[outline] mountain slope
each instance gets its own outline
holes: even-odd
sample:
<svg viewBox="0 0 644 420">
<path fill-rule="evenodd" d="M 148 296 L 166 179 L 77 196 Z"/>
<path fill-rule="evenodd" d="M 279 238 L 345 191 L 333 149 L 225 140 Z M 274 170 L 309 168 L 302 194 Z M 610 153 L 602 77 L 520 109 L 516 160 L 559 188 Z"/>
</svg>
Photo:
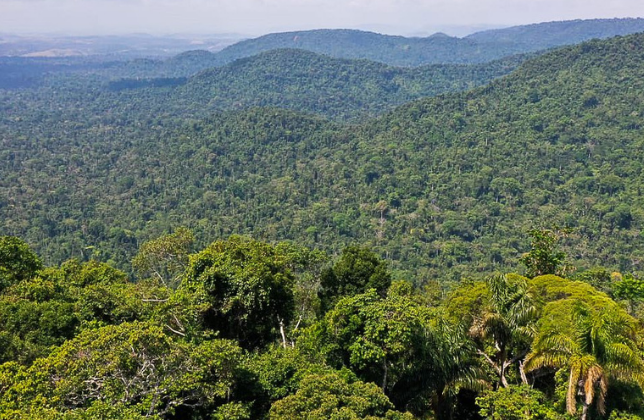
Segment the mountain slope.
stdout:
<svg viewBox="0 0 644 420">
<path fill-rule="evenodd" d="M 449 65 L 426 66 L 410 69 L 393 67 L 365 60 L 336 59 L 301 50 L 275 50 L 237 61 L 224 67 L 209 69 L 189 79 L 185 85 L 177 89 L 166 103 L 180 110 L 192 109 L 197 112 L 268 106 L 284 108 L 319 114 L 336 119 L 353 119 L 378 115 L 387 110 L 415 99 L 450 92 L 463 90 L 484 84 L 513 70 L 525 57 L 513 57 L 486 64 L 469 66 Z"/>
<path fill-rule="evenodd" d="M 87 115 L 83 108 L 58 119 L 50 114 L 20 115 L 3 112 L 0 127 L 0 216 L 4 222 L 0 233 L 24 236 L 50 261 L 92 253 L 125 266 L 139 243 L 181 224 L 193 228 L 202 244 L 236 232 L 268 240 L 289 239 L 335 251 L 352 242 L 370 245 L 386 257 L 401 276 L 420 283 L 434 279 L 445 281 L 500 269 L 515 269 L 519 255 L 527 249 L 526 231 L 535 226 L 557 224 L 577 228 L 567 250 L 581 268 L 600 264 L 624 271 L 641 271 L 644 258 L 644 196 L 644 134 L 641 123 L 644 107 L 644 34 L 568 47 L 528 61 L 510 75 L 472 91 L 413 102 L 389 114 L 359 126 L 344 126 L 284 110 L 258 109 L 224 113 L 200 121 L 153 114 L 133 106 L 112 109 L 107 115 Z"/>
</svg>

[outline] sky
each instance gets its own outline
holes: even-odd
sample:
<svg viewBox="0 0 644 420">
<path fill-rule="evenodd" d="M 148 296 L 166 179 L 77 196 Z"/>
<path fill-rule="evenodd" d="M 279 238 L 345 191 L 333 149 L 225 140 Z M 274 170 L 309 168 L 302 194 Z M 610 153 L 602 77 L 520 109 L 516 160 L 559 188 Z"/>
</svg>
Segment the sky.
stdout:
<svg viewBox="0 0 644 420">
<path fill-rule="evenodd" d="M 93 34 L 97 35 L 135 33 L 162 35 L 181 33 L 233 33 L 247 35 L 259 35 L 272 32 L 322 28 L 355 28 L 400 35 L 429 34 L 440 30 L 455 36 L 471 30 L 561 20 L 624 17 L 644 17 L 644 0 L 638 0 L 0 0 L 0 32 L 24 34 L 28 33 Z"/>
</svg>

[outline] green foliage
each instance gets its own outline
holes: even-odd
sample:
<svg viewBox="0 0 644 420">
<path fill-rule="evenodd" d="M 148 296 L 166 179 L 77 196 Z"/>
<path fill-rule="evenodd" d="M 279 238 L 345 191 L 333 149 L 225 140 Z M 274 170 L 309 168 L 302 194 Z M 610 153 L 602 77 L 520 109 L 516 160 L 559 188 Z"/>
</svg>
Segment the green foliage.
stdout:
<svg viewBox="0 0 644 420">
<path fill-rule="evenodd" d="M 469 327 L 470 335 L 475 339 L 480 354 L 484 355 L 484 359 L 498 375 L 500 385 L 507 388 L 509 384 L 507 376 L 511 373 L 509 370 L 517 366 L 522 370 L 524 357 L 528 354 L 535 331 L 535 323 L 538 318 L 538 311 L 535 298 L 529 288 L 527 279 L 519 276 L 509 276 L 498 275 L 489 277 L 486 282 L 490 297 L 490 306 L 480 308 L 480 313 L 474 316 L 472 323 Z M 527 379 L 520 369 L 521 381 L 527 384 Z"/>
<path fill-rule="evenodd" d="M 125 274 L 103 263 L 70 261 L 57 268 L 41 268 L 36 275 L 6 288 L 0 299 L 0 419 L 71 419 L 204 418 L 245 420 L 259 418 L 412 419 L 414 415 L 439 419 L 484 417 L 492 419 L 526 418 L 560 420 L 580 412 L 583 419 L 641 415 L 643 404 L 644 363 L 640 345 L 641 325 L 614 301 L 587 283 L 548 275 L 528 279 L 515 274 L 490 276 L 486 281 L 468 281 L 440 302 L 430 302 L 408 282 L 392 281 L 384 297 L 371 287 L 365 293 L 344 296 L 317 322 L 311 314 L 308 327 L 288 329 L 287 304 L 292 317 L 294 291 L 301 287 L 314 291 L 327 257 L 289 242 L 274 246 L 241 237 L 232 237 L 191 256 L 181 287 L 173 290 L 151 279 L 134 284 L 127 282 Z M 370 278 L 384 264 L 366 249 L 354 247 L 338 258 L 332 268 L 359 279 Z M 221 329 L 211 320 L 228 318 L 247 330 Z M 518 382 L 533 383 L 539 390 L 522 385 Z"/>
<path fill-rule="evenodd" d="M 618 412 L 620 411 L 613 411 L 609 417 L 609 420 L 640 420 L 643 418 L 641 417 L 633 414 Z"/>
<path fill-rule="evenodd" d="M 395 420 L 412 420 L 413 418 L 410 414 L 393 411 L 393 405 L 376 385 L 358 381 L 349 383 L 337 374 L 310 375 L 303 379 L 300 387 L 295 394 L 275 402 L 271 408 L 269 416 L 270 420 L 293 420 L 305 418 L 312 420 L 352 420 L 365 419 L 376 420 L 380 419 Z"/>
<path fill-rule="evenodd" d="M 147 301 L 167 298 L 168 290 L 151 282 L 128 283 L 124 273 L 106 264 L 93 261 L 82 263 L 72 260 L 65 263 L 59 268 L 44 268 L 34 277 L 24 280 L 5 290 L 0 299 L 0 340 L 4 345 L 0 347 L 0 362 L 11 360 L 29 363 L 37 357 L 46 355 L 52 346 L 56 346 L 73 337 L 82 329 L 131 321 L 151 319 L 157 315 L 152 303 Z"/>
<path fill-rule="evenodd" d="M 294 309 L 293 283 L 295 279 L 288 269 L 285 258 L 277 253 L 274 247 L 267 244 L 233 235 L 229 240 L 215 242 L 199 253 L 190 256 L 189 266 L 181 287 L 191 295 L 194 302 L 204 304 L 200 314 L 200 321 L 204 328 L 217 332 L 221 338 L 237 339 L 244 348 L 262 347 L 273 341 L 280 326 L 288 324 L 292 318 Z"/>
<path fill-rule="evenodd" d="M 610 293 L 612 289 L 612 280 L 610 271 L 603 267 L 595 267 L 590 269 L 575 273 L 569 278 L 572 280 L 585 282 L 591 285 L 596 289 L 605 293 Z"/>
<path fill-rule="evenodd" d="M 600 307 L 592 306 L 581 300 L 566 298 L 549 303 L 544 309 L 544 314 L 539 322 L 537 334 L 531 352 L 526 359 L 526 370 L 532 370 L 542 368 L 564 369 L 568 371 L 566 402 L 566 411 L 574 416 L 578 410 L 578 402 L 582 407 L 582 418 L 593 403 L 598 412 L 603 415 L 606 410 L 605 402 L 610 380 L 617 380 L 631 382 L 641 387 L 644 379 L 644 360 L 636 342 L 635 331 L 635 320 L 629 316 L 613 302 L 607 299 L 605 305 Z"/>
<path fill-rule="evenodd" d="M 512 386 L 505 388 L 500 388 L 495 391 L 487 391 L 482 393 L 477 399 L 477 403 L 481 408 L 480 414 L 487 420 L 562 420 L 566 418 L 552 409 L 543 393 L 526 385 Z"/>
<path fill-rule="evenodd" d="M 642 288 L 637 275 L 609 274 L 637 268 L 642 256 L 642 160 L 641 115 L 644 111 L 644 35 L 636 35 L 554 51 L 524 63 L 513 74 L 472 91 L 413 102 L 376 120 L 350 126 L 284 110 L 261 108 L 204 116 L 237 92 L 268 103 L 352 119 L 353 112 L 378 113 L 407 95 L 423 95 L 422 75 L 441 74 L 441 84 L 476 70 L 470 68 L 394 69 L 370 63 L 333 60 L 291 50 L 267 54 L 194 76 L 184 84 L 109 92 L 99 85 L 109 71 L 77 77 L 53 77 L 42 90 L 0 91 L 0 213 L 2 234 L 22 234 L 50 263 L 76 256 L 59 267 L 43 268 L 35 254 L 15 236 L 0 239 L 0 418 L 321 418 L 411 418 L 400 410 L 438 419 L 478 418 L 477 396 L 483 415 L 493 418 L 625 417 L 642 414 L 644 366 L 641 323 L 620 305 L 636 316 Z M 545 223 L 575 227 L 568 238 L 553 230 L 531 230 L 532 249 L 526 249 L 522 232 Z M 237 232 L 280 243 L 275 245 L 234 235 L 188 257 L 193 239 L 197 247 Z M 515 267 L 522 252 L 530 279 L 516 275 L 485 275 Z M 573 279 L 564 279 L 564 251 L 581 270 Z M 143 280 L 128 283 L 127 263 L 139 248 L 134 264 Z M 484 66 L 479 81 L 517 61 Z M 199 54 L 176 58 L 188 69 Z M 463 278 L 462 282 L 444 300 L 441 294 Z M 453 39 L 439 37 L 431 42 L 454 44 Z M 253 85 L 267 94 L 255 96 Z M 316 97 L 317 86 L 328 90 Z M 598 263 L 608 268 L 587 270 Z"/>
<path fill-rule="evenodd" d="M 560 231 L 544 229 L 534 229 L 529 232 L 530 237 L 532 238 L 530 251 L 521 257 L 521 262 L 526 266 L 527 270 L 526 275 L 530 278 L 542 275 L 553 274 L 562 275 L 561 269 L 567 254 L 557 249 L 557 243 L 560 237 Z"/>
<path fill-rule="evenodd" d="M 629 301 L 629 311 L 631 315 L 635 315 L 635 310 L 636 304 L 644 300 L 644 281 L 640 280 L 629 274 L 622 276 L 620 280 L 614 283 L 612 287 L 612 294 L 616 299 Z"/>
<path fill-rule="evenodd" d="M 167 286 L 174 288 L 178 286 L 181 276 L 187 267 L 188 263 L 188 255 L 194 240 L 194 236 L 190 230 L 183 228 L 179 228 L 172 234 L 165 235 L 154 240 L 149 241 L 142 244 L 136 256 L 132 261 L 132 266 L 138 273 L 140 277 L 152 276 Z"/>
<path fill-rule="evenodd" d="M 226 110 L 257 107 L 276 107 L 313 113 L 339 120 L 357 120 L 380 114 L 412 100 L 448 92 L 459 91 L 484 84 L 511 71 L 527 57 L 510 57 L 489 63 L 469 66 L 447 65 L 433 65 L 414 68 L 391 67 L 383 64 L 361 60 L 338 59 L 301 50 L 278 49 L 241 59 L 222 67 L 209 69 L 188 79 L 185 85 L 173 89 L 169 104 L 175 106 L 180 104 L 184 109 L 176 109 L 177 113 L 185 112 L 189 109 L 194 113 L 203 115 L 205 110 Z M 146 93 L 155 98 L 155 92 L 151 90 Z"/>
<path fill-rule="evenodd" d="M 443 284 L 496 271 L 517 271 L 517 255 L 529 251 L 523 233 L 536 225 L 572 226 L 576 230 L 559 245 L 582 270 L 600 263 L 612 271 L 631 272 L 641 258 L 639 235 L 644 215 L 638 180 L 642 172 L 638 116 L 642 108 L 641 85 L 644 75 L 641 56 L 642 36 L 634 35 L 557 50 L 528 61 L 509 76 L 469 92 L 413 102 L 370 122 L 349 127 L 284 110 L 255 109 L 204 116 L 195 111 L 188 117 L 172 109 L 165 91 L 147 94 L 140 91 L 91 99 L 82 83 L 71 92 L 61 88 L 54 93 L 0 92 L 3 110 L 0 129 L 8 140 L 0 153 L 0 197 L 11 197 L 11 203 L 0 200 L 1 233 L 19 235 L 33 245 L 49 265 L 74 257 L 84 261 L 93 255 L 126 270 L 139 245 L 183 225 L 193 230 L 197 248 L 235 233 L 273 242 L 289 240 L 337 254 L 350 243 L 360 242 L 387 260 L 394 276 L 408 278 L 418 285 L 438 278 Z M 584 105 L 584 94 L 592 89 L 599 101 L 594 107 Z M 74 141 L 64 133 L 74 131 Z"/>
<path fill-rule="evenodd" d="M 319 295 L 323 312 L 329 311 L 339 299 L 345 296 L 351 296 L 367 292 L 368 290 L 373 289 L 381 296 L 385 295 L 391 283 L 391 277 L 387 270 L 387 264 L 366 247 L 350 246 L 343 250 L 341 256 L 331 269 L 325 270 L 322 274 Z"/>
<path fill-rule="evenodd" d="M 36 256 L 26 243 L 18 238 L 9 236 L 0 236 L 0 294 L 8 287 L 21 281 L 32 277 L 42 266 L 40 259 Z"/>
<path fill-rule="evenodd" d="M 66 342 L 45 358 L 36 360 L 30 368 L 19 368 L 10 364 L 4 365 L 1 377 L 3 410 L 33 410 L 44 405 L 63 412 L 90 406 L 97 409 L 96 403 L 116 404 L 122 408 L 129 406 L 141 414 L 160 415 L 173 412 L 185 403 L 214 407 L 225 402 L 231 392 L 235 382 L 235 371 L 242 352 L 234 343 L 221 340 L 210 341 L 197 345 L 180 342 L 165 334 L 162 328 L 144 323 L 125 323 L 120 325 L 85 331 L 75 338 Z"/>
<path fill-rule="evenodd" d="M 231 402 L 218 407 L 212 416 L 212 420 L 248 420 L 252 418 L 249 410 L 247 406 L 241 403 L 237 402 Z"/>
<path fill-rule="evenodd" d="M 414 367 L 411 361 L 421 357 L 425 349 L 425 339 L 429 313 L 410 299 L 394 295 L 382 300 L 372 288 L 364 294 L 344 298 L 339 301 L 333 310 L 329 311 L 324 318 L 323 325 L 329 360 L 349 367 L 360 374 L 362 378 L 381 384 L 382 390 L 391 390 L 403 376 L 413 373 Z"/>
<path fill-rule="evenodd" d="M 303 377 L 312 373 L 325 373 L 331 369 L 320 363 L 313 362 L 299 351 L 298 348 L 275 346 L 263 353 L 258 354 L 251 358 L 246 367 L 257 376 L 257 380 L 263 391 L 267 395 L 267 399 L 271 402 L 281 399 L 296 392 Z"/>
</svg>

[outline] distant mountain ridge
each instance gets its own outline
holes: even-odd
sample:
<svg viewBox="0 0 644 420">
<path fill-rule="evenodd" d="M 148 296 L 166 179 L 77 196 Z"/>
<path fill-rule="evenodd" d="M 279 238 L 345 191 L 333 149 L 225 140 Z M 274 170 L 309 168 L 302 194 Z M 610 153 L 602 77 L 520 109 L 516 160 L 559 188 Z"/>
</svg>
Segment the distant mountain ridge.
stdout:
<svg viewBox="0 0 644 420">
<path fill-rule="evenodd" d="M 0 88 L 35 87 L 42 85 L 44 79 L 54 74 L 82 73 L 95 75 L 102 79 L 112 81 L 125 78 L 180 78 L 189 77 L 209 68 L 221 67 L 240 59 L 277 49 L 300 49 L 336 58 L 363 59 L 399 67 L 415 67 L 434 64 L 480 64 L 519 54 L 544 52 L 551 48 L 580 43 L 592 38 L 606 38 L 644 31 L 644 18 L 627 18 L 623 19 L 603 19 L 550 22 L 477 32 L 463 38 L 452 37 L 443 33 L 437 33 L 427 37 L 409 37 L 384 35 L 372 32 L 344 29 L 326 29 L 270 34 L 236 43 L 216 53 L 203 50 L 188 50 L 165 60 L 140 58 L 132 60 L 125 56 L 100 56 L 41 58 L 6 57 L 0 58 Z M 60 54 L 62 51 L 47 51 L 45 55 Z"/>
<path fill-rule="evenodd" d="M 216 60 L 222 64 L 272 49 L 285 48 L 297 48 L 341 58 L 354 58 L 367 59 L 397 66 L 416 66 L 428 64 L 474 64 L 498 59 L 509 55 L 536 51 L 549 48 L 574 44 L 595 38 L 608 38 L 613 36 L 630 34 L 644 31 L 644 18 L 626 18 L 624 19 L 606 19 L 580 20 L 540 23 L 478 32 L 463 38 L 453 37 L 440 33 L 424 38 L 409 38 L 348 29 L 326 29 L 268 34 L 257 38 L 245 40 L 232 45 L 215 54 Z"/>
</svg>

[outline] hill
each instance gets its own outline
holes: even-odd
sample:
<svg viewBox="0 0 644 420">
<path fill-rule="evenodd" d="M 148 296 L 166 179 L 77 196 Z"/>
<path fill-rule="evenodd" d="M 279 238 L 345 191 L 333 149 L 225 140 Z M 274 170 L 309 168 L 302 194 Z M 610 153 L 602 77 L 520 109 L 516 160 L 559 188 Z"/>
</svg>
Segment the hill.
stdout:
<svg viewBox="0 0 644 420">
<path fill-rule="evenodd" d="M 166 59 L 134 58 L 130 55 L 107 54 L 82 57 L 42 57 L 0 58 L 0 89 L 7 89 L 58 85 L 69 83 L 69 79 L 87 78 L 94 82 L 117 81 L 124 79 L 187 78 L 207 69 L 224 66 L 242 58 L 246 58 L 277 49 L 300 49 L 336 58 L 370 60 L 394 66 L 411 67 L 435 64 L 480 64 L 517 55 L 540 52 L 551 48 L 575 44 L 594 38 L 605 38 L 644 31 L 644 19 L 604 19 L 552 22 L 512 27 L 504 29 L 484 31 L 462 38 L 453 37 L 440 33 L 424 38 L 408 38 L 354 30 L 319 30 L 269 34 L 264 36 L 239 42 L 216 53 L 203 50 L 187 51 Z"/>
<path fill-rule="evenodd" d="M 173 109 L 175 114 L 206 115 L 210 112 L 220 110 L 245 109 L 255 107 L 277 107 L 313 113 L 340 120 L 354 120 L 378 115 L 397 106 L 419 98 L 468 89 L 487 83 L 510 72 L 527 57 L 518 56 L 479 65 L 437 65 L 414 68 L 399 68 L 365 60 L 336 59 L 301 50 L 274 50 L 252 57 L 238 60 L 226 66 L 206 70 L 188 79 L 168 95 L 162 102 L 165 110 Z M 124 88 L 149 87 L 154 83 L 170 85 L 173 79 L 127 79 L 113 82 L 109 85 L 114 91 Z M 155 89 L 136 93 L 145 95 L 147 101 L 160 103 L 154 97 L 156 92 L 165 93 Z"/>
<path fill-rule="evenodd" d="M 577 44 L 590 39 L 603 39 L 618 36 L 622 36 L 644 31 L 644 19 L 639 18 L 635 19 L 629 18 L 625 19 L 599 19 L 546 22 L 537 24 L 517 26 L 501 29 L 482 31 L 470 35 L 465 38 L 481 43 L 505 43 L 535 49 L 546 49 L 560 46 Z"/>
<path fill-rule="evenodd" d="M 315 30 L 269 34 L 258 38 L 241 41 L 226 48 L 216 54 L 217 59 L 222 64 L 273 49 L 292 48 L 302 49 L 341 58 L 367 59 L 397 66 L 416 66 L 428 64 L 467 64 L 487 62 L 510 55 L 537 51 L 543 49 L 574 44 L 595 38 L 605 38 L 644 31 L 644 19 L 605 19 L 552 22 L 485 31 L 462 38 L 452 37 L 440 33 L 424 38 L 410 38 L 353 30 Z"/>
<path fill-rule="evenodd" d="M 134 117 L 144 111 L 150 114 L 189 118 L 204 118 L 217 111 L 246 109 L 259 106 L 271 106 L 313 113 L 337 120 L 355 121 L 381 114 L 399 105 L 419 98 L 463 90 L 482 85 L 513 70 L 529 56 L 521 55 L 478 65 L 436 65 L 413 68 L 399 68 L 365 60 L 336 59 L 301 50 L 274 50 L 234 62 L 225 66 L 207 69 L 191 77 L 134 77 L 109 79 L 124 69 L 140 71 L 158 62 L 141 61 L 126 63 L 78 63 L 75 67 L 71 64 L 37 63 L 27 59 L 9 59 L 6 63 L 0 62 L 0 69 L 8 70 L 0 78 L 0 90 L 4 85 L 11 89 L 4 92 L 5 100 L 13 110 L 20 105 L 26 108 L 23 112 L 40 112 L 42 107 L 54 107 L 56 113 L 64 113 L 73 108 L 70 118 L 75 118 L 76 109 L 82 108 L 86 114 L 107 114 L 123 107 L 133 107 L 141 112 L 129 114 Z M 188 66 L 191 58 L 193 63 L 200 62 L 200 53 L 192 53 L 178 59 Z M 94 91 L 100 98 L 86 94 Z M 19 91 L 26 86 L 29 91 Z"/>
<path fill-rule="evenodd" d="M 202 244 L 236 232 L 267 240 L 292 239 L 302 244 L 336 250 L 353 241 L 372 246 L 403 276 L 421 283 L 433 279 L 447 280 L 500 269 L 515 268 L 520 254 L 528 249 L 524 234 L 533 226 L 557 224 L 576 228 L 569 252 L 580 268 L 601 264 L 614 269 L 639 272 L 644 257 L 642 180 L 644 176 L 641 116 L 644 112 L 644 34 L 639 34 L 565 48 L 525 62 L 515 73 L 468 92 L 417 101 L 360 126 L 345 126 L 290 111 L 263 108 L 217 114 L 207 119 L 187 119 L 125 103 L 101 113 L 81 107 L 65 112 L 19 112 L 15 104 L 4 103 L 0 121 L 0 198 L 1 233 L 25 237 L 50 261 L 59 261 L 73 255 L 88 258 L 90 254 L 125 266 L 140 243 L 182 224 L 193 228 Z"/>
</svg>

